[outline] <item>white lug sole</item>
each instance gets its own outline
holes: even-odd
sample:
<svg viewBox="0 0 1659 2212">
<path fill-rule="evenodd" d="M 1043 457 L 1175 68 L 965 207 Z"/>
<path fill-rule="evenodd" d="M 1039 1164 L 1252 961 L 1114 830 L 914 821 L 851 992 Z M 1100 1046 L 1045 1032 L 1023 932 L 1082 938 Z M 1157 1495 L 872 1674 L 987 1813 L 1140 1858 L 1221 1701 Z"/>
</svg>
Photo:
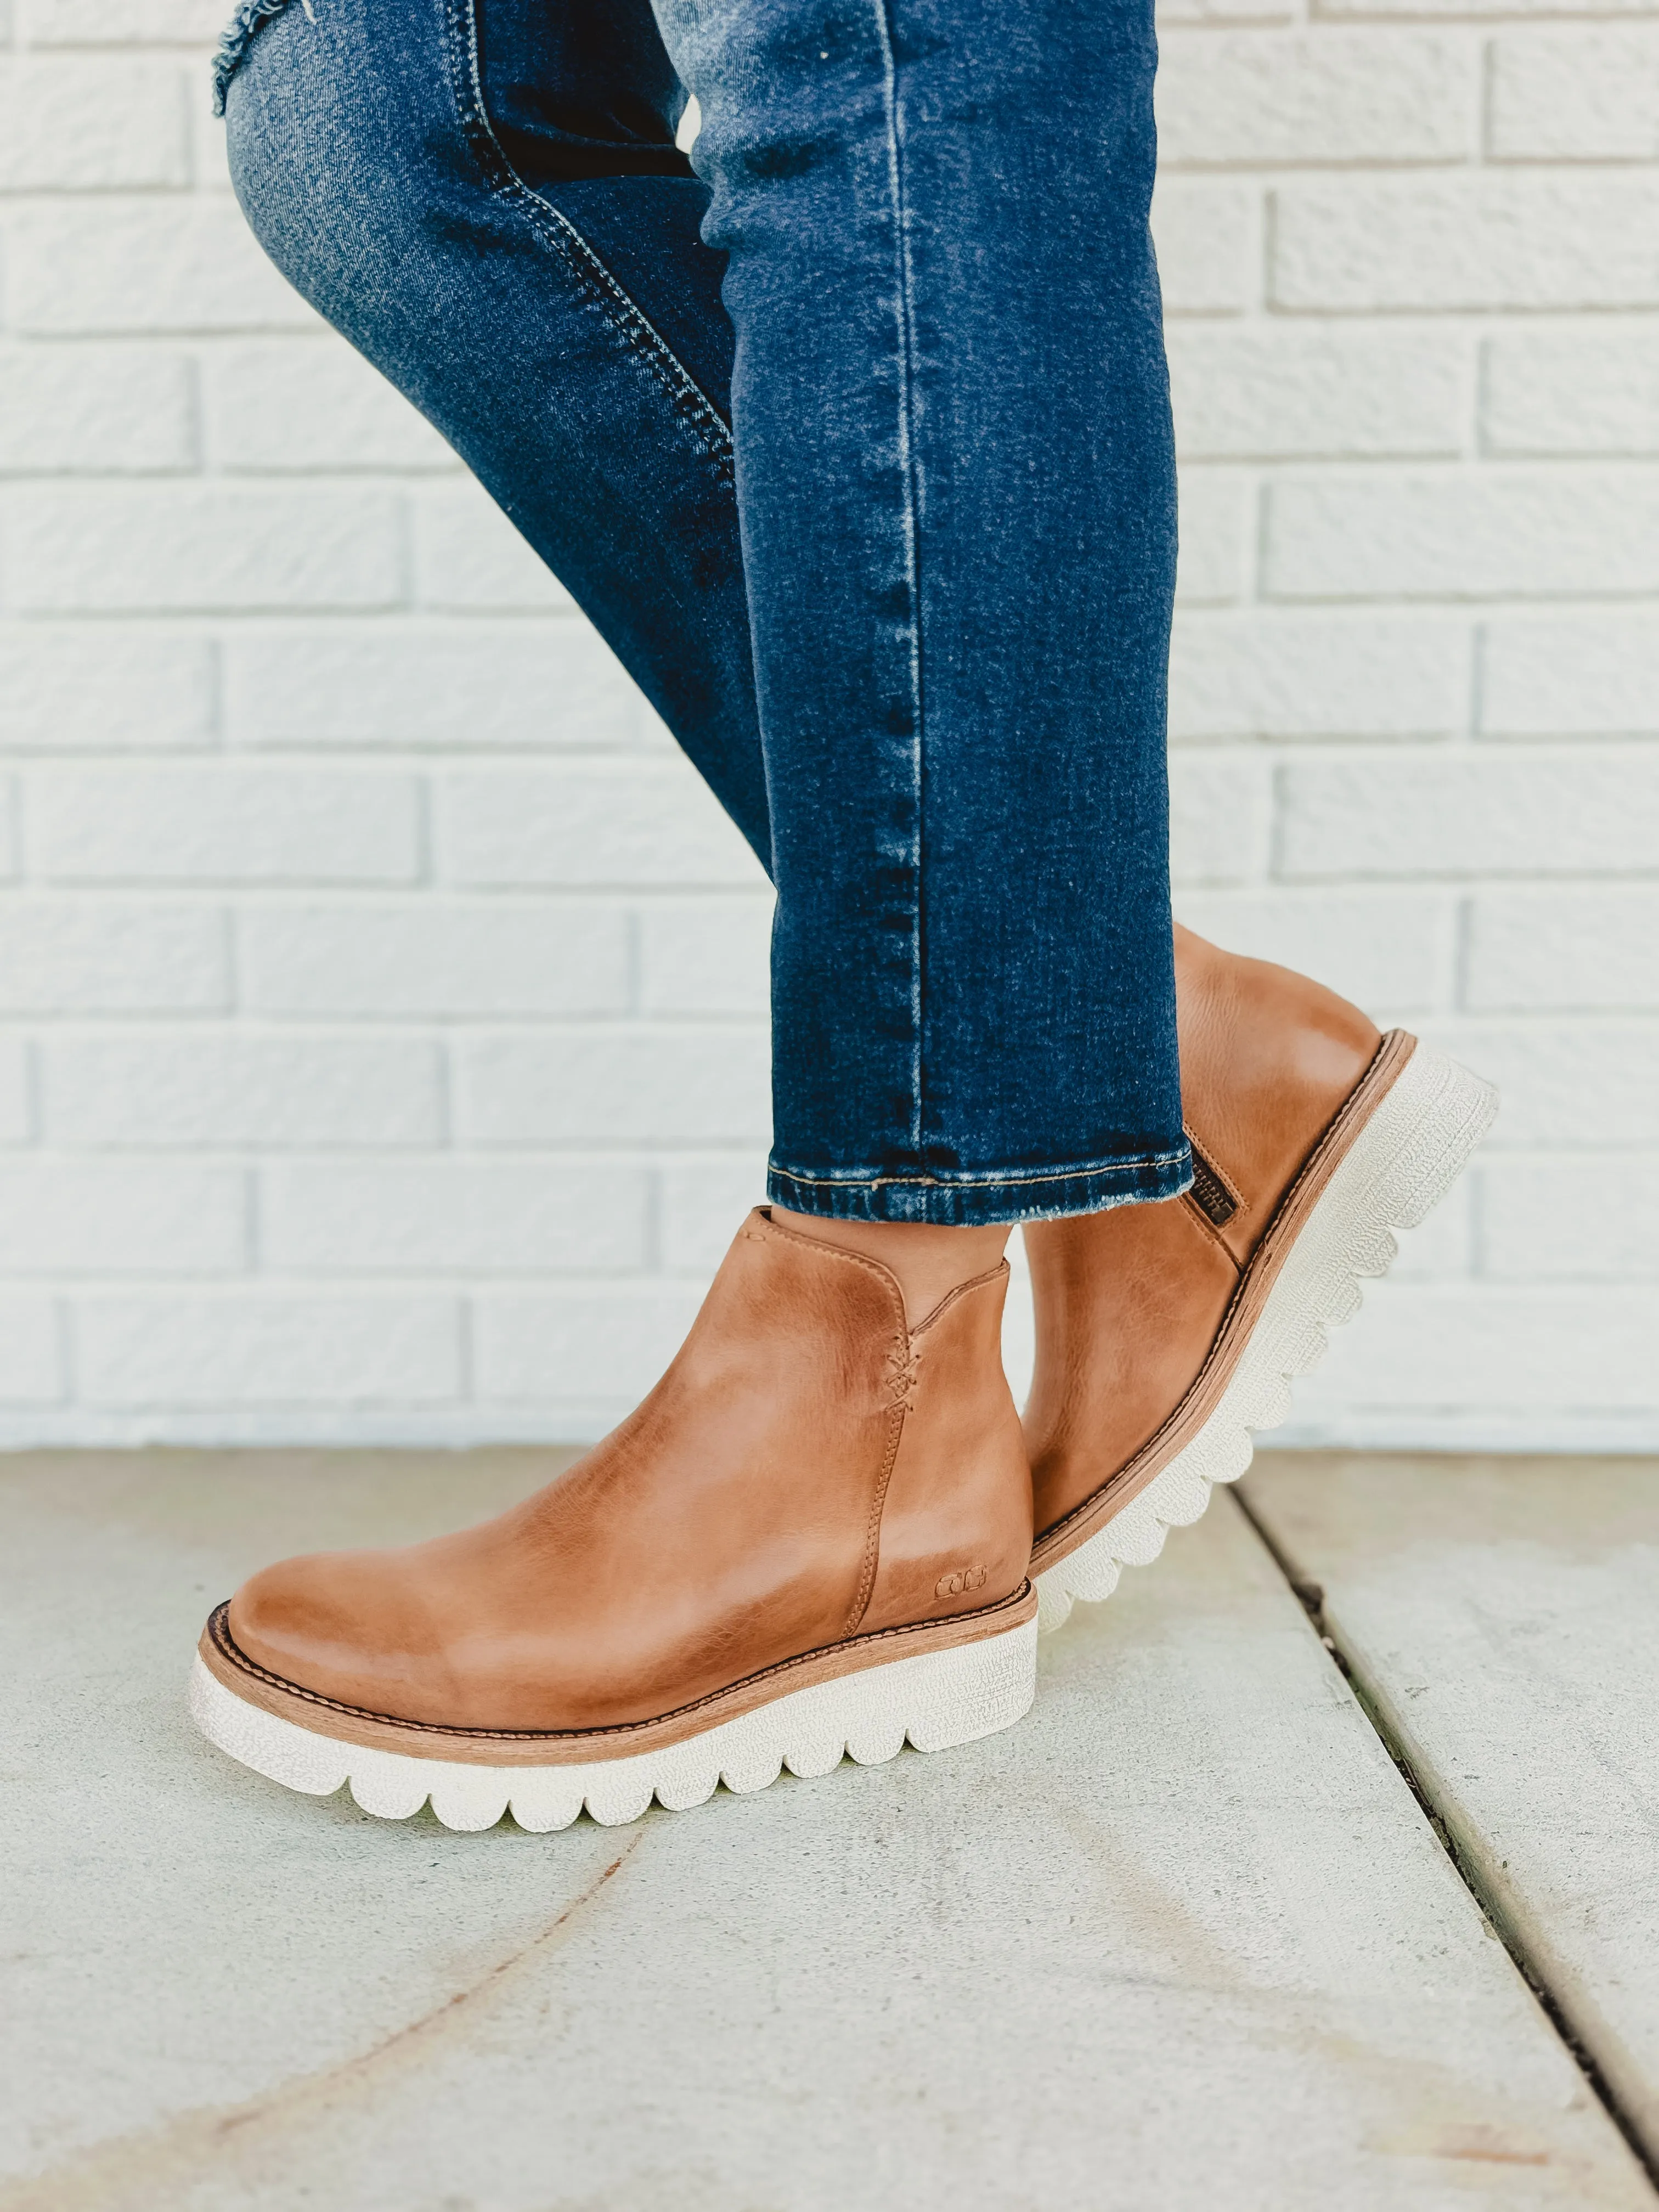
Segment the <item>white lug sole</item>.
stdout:
<svg viewBox="0 0 1659 2212">
<path fill-rule="evenodd" d="M 1398 1252 L 1392 1230 L 1416 1227 L 1449 1189 L 1496 1115 L 1496 1089 L 1446 1055 L 1419 1042 L 1333 1174 L 1289 1251 L 1225 1389 L 1203 1426 L 1143 1491 L 1073 1552 L 1036 1577 L 1042 1633 L 1061 1626 L 1076 1601 L 1099 1601 L 1112 1594 L 1122 1566 L 1147 1565 L 1159 1556 L 1169 1527 L 1189 1525 L 1203 1513 L 1215 1483 L 1234 1481 L 1248 1469 L 1253 1455 L 1253 1433 L 1281 1425 L 1291 1411 L 1291 1379 L 1315 1367 L 1326 1348 L 1328 1329 L 1349 1320 L 1362 1304 L 1361 1279 L 1384 1275 Z"/>
<path fill-rule="evenodd" d="M 222 1752 L 269 1778 L 309 1796 L 331 1796 L 346 1784 L 362 1809 L 384 1819 L 410 1818 L 428 1802 L 442 1825 L 459 1831 L 487 1830 L 509 1812 L 519 1826 L 538 1832 L 565 1828 L 585 1809 L 604 1826 L 634 1821 L 655 1801 L 669 1809 L 686 1809 L 708 1800 L 720 1784 L 739 1794 L 763 1790 L 786 1767 L 800 1778 L 824 1775 L 848 1754 L 866 1766 L 894 1759 L 906 1741 L 925 1753 L 963 1745 L 1012 1725 L 1028 1711 L 1035 1696 L 1037 1620 L 1031 1613 L 1016 1626 L 944 1650 L 922 1651 L 802 1686 L 661 1748 L 581 1764 L 490 1765 L 412 1756 L 342 1740 L 263 1709 L 227 1687 L 198 1656 L 190 1686 L 190 1712 L 203 1734 Z"/>
</svg>

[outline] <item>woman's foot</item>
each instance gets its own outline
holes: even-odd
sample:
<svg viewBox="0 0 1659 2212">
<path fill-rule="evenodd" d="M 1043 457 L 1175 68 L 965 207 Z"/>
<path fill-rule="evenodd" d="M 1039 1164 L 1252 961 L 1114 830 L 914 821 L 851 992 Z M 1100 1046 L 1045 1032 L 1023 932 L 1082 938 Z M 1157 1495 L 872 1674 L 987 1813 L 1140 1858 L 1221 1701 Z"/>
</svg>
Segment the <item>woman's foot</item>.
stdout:
<svg viewBox="0 0 1659 2212">
<path fill-rule="evenodd" d="M 1497 1110 L 1492 1087 L 1401 1030 L 1382 1036 L 1358 1008 L 1291 970 L 1234 956 L 1178 929 L 1176 968 L 1183 1113 L 1194 1154 L 1194 1185 L 1182 1199 L 1027 1226 L 1036 1323 L 1037 1364 L 1024 1424 L 1033 1471 L 1036 1538 L 1032 1565 L 1046 1627 L 1060 1625 L 1074 1599 L 1106 1597 L 1123 1565 L 1147 1562 L 1161 1549 L 1166 1528 L 1196 1518 L 1216 1480 L 1232 1480 L 1249 1465 L 1252 1431 L 1275 1425 L 1289 1413 L 1288 1379 L 1316 1362 L 1328 1329 L 1358 1306 L 1358 1278 L 1383 1273 L 1395 1251 L 1391 1229 L 1415 1225 L 1452 1183 Z"/>
<path fill-rule="evenodd" d="M 862 1762 L 967 1741 L 1018 1720 L 1034 1694 L 1035 1600 L 1025 1582 L 1031 1534 L 1030 1474 L 999 1352 L 1006 1264 L 956 1282 L 920 1316 L 886 1266 L 756 1211 L 740 1230 L 686 1341 L 662 1382 L 623 1425 L 546 1488 L 501 1517 L 460 1534 L 399 1550 L 313 1555 L 256 1574 L 207 1624 L 193 1680 L 192 1710 L 209 1738 L 248 1765 L 300 1790 L 325 1795 L 347 1780 L 366 1810 L 400 1818 L 426 1802 L 452 1827 L 487 1827 L 508 1808 L 529 1828 L 565 1826 L 586 1805 L 606 1822 L 702 1801 L 724 1778 L 735 1790 L 763 1787 L 786 1762 L 797 1774 L 824 1772 L 848 1750 Z"/>
</svg>

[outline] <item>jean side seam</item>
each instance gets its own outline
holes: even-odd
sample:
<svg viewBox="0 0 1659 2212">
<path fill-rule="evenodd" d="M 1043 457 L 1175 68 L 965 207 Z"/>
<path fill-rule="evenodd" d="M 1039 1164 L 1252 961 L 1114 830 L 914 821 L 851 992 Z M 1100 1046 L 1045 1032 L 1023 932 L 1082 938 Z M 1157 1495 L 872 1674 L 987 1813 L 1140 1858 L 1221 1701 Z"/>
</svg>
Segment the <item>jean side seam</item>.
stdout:
<svg viewBox="0 0 1659 2212">
<path fill-rule="evenodd" d="M 452 85 L 463 135 L 476 156 L 494 195 L 515 205 L 538 237 L 563 261 L 620 338 L 665 390 L 676 413 L 696 434 L 723 478 L 735 481 L 731 430 L 708 395 L 580 232 L 556 205 L 532 190 L 513 167 L 493 128 L 484 101 L 477 50 L 476 0 L 445 0 L 449 27 Z"/>
<path fill-rule="evenodd" d="M 898 373 L 898 457 L 903 491 L 903 529 L 906 577 L 909 602 L 909 668 L 913 726 L 912 761 L 915 830 L 911 1001 L 912 1024 L 912 1147 L 920 1152 L 924 1146 L 923 988 L 923 879 L 924 706 L 920 586 L 920 514 L 916 492 L 914 422 L 915 339 L 914 290 L 900 137 L 897 71 L 887 0 L 872 0 L 882 61 L 888 178 L 892 205 L 897 302 Z"/>
</svg>

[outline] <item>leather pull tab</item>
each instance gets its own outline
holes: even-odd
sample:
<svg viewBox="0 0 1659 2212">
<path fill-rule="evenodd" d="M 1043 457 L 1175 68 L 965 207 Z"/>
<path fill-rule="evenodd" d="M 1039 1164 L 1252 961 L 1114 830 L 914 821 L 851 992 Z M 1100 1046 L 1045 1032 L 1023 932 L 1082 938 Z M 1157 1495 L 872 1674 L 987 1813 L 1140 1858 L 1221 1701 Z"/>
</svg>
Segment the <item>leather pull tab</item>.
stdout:
<svg viewBox="0 0 1659 2212">
<path fill-rule="evenodd" d="M 1213 1226 L 1220 1229 L 1231 1222 L 1240 1209 L 1241 1201 L 1216 1166 L 1207 1158 L 1188 1131 L 1193 1158 L 1194 1182 L 1186 1196 Z"/>
</svg>

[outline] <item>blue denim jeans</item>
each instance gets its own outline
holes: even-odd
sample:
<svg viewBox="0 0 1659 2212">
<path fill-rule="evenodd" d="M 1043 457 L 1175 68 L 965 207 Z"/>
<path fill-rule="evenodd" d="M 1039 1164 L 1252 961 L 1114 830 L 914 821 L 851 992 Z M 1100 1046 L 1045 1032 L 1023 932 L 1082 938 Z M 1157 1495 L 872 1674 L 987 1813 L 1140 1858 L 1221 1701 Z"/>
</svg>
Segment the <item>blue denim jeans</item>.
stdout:
<svg viewBox="0 0 1659 2212">
<path fill-rule="evenodd" d="M 1034 1218 L 1175 1194 L 1190 1176 L 1180 1109 L 1167 863 L 1164 684 L 1176 541 L 1173 458 L 1157 276 L 1146 222 L 1154 167 L 1152 0 L 245 0 L 219 58 L 236 191 L 258 236 L 295 286 L 434 422 L 595 623 L 745 835 L 775 881 L 773 1200 L 807 1213 L 957 1225 Z M 693 166 L 673 144 L 689 88 L 703 116 Z"/>
</svg>

